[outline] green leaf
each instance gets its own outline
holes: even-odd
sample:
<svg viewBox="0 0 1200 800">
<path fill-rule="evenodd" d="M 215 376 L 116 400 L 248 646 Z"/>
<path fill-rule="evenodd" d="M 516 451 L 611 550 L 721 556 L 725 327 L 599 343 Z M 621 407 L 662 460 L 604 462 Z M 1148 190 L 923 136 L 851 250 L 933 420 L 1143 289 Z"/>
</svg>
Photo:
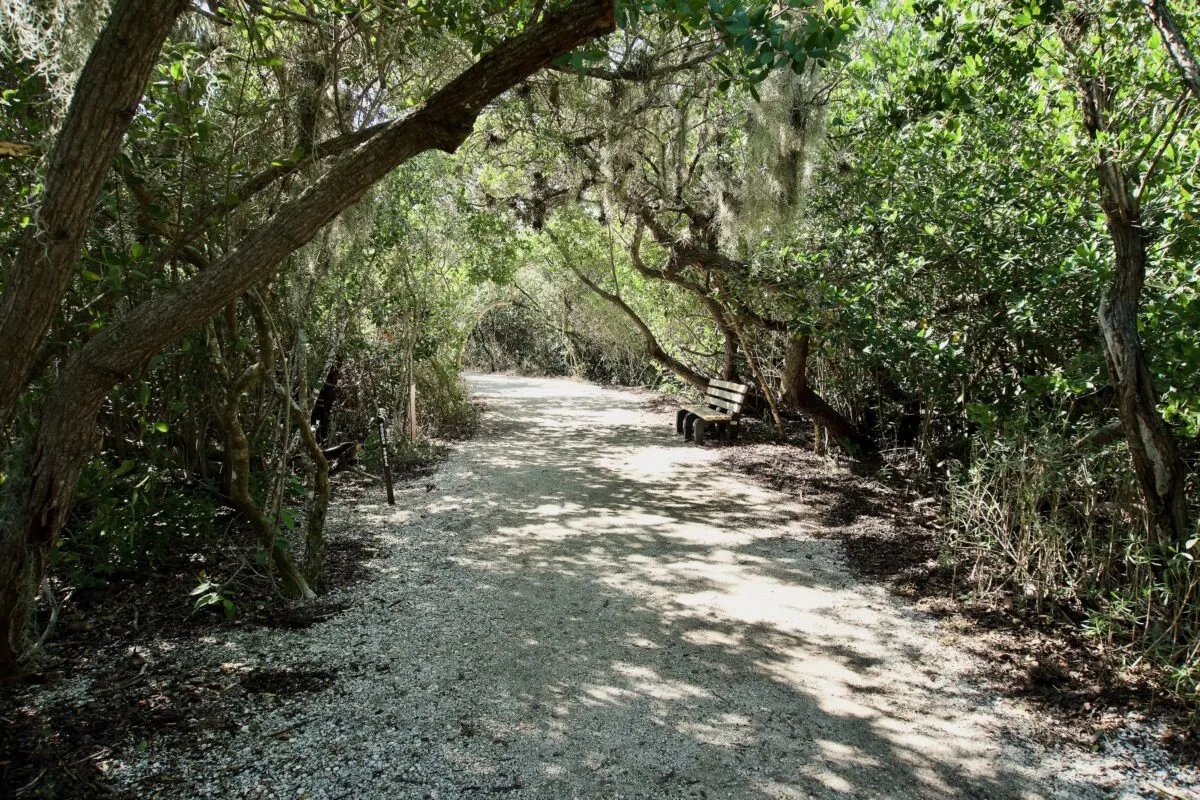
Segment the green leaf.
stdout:
<svg viewBox="0 0 1200 800">
<path fill-rule="evenodd" d="M 198 610 L 205 607 L 220 603 L 224 600 L 218 593 L 214 592 L 203 595 L 197 599 L 192 610 Z"/>
</svg>

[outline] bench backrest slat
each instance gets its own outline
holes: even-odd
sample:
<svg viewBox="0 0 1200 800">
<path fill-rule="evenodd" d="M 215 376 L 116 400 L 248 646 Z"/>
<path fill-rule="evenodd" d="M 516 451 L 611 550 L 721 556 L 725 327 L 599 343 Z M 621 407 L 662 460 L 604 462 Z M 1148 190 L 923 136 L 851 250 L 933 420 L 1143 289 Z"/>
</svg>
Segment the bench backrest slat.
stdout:
<svg viewBox="0 0 1200 800">
<path fill-rule="evenodd" d="M 744 401 L 748 386 L 720 380 L 711 380 L 705 396 L 705 404 L 709 406 L 730 414 L 738 414 Z"/>
<path fill-rule="evenodd" d="M 739 413 L 741 404 L 731 402 L 718 398 L 707 397 L 705 401 L 705 406 L 730 414 L 735 414 Z"/>
<path fill-rule="evenodd" d="M 744 401 L 744 394 L 732 392 L 722 389 L 711 387 L 706 391 L 706 399 L 718 398 L 729 402 L 740 403 Z"/>
</svg>

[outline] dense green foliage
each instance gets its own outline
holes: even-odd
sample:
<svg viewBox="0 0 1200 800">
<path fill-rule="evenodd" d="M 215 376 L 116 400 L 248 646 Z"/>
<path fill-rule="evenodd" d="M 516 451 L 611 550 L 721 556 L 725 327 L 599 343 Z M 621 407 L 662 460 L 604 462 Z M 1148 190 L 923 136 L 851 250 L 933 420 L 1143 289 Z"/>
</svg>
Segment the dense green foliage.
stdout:
<svg viewBox="0 0 1200 800">
<path fill-rule="evenodd" d="M 784 321 L 790 334 L 810 337 L 809 379 L 830 402 L 879 441 L 888 461 L 911 477 L 923 476 L 949 492 L 947 556 L 984 591 L 1014 593 L 1034 605 L 1082 617 L 1087 631 L 1155 653 L 1183 688 L 1193 684 L 1199 619 L 1195 533 L 1165 548 L 1150 535 L 1122 436 L 1095 313 L 1113 276 L 1113 246 L 1103 222 L 1094 165 L 1100 143 L 1088 138 L 1077 87 L 1082 75 L 1101 72 L 1111 77 L 1113 132 L 1103 143 L 1139 180 L 1152 247 L 1139 321 L 1163 415 L 1192 460 L 1200 395 L 1197 186 L 1200 157 L 1195 100 L 1186 94 L 1141 6 L 1089 7 L 1098 24 L 1089 48 L 1076 41 L 1070 18 L 1015 7 L 1000 21 L 972 4 L 903 4 L 863 15 L 847 66 L 805 74 L 806 90 L 773 77 L 753 97 L 727 93 L 718 75 L 615 89 L 593 83 L 554 88 L 557 94 L 527 99 L 509 137 L 532 135 L 518 124 L 531 107 L 563 118 L 574 137 L 544 134 L 532 150 L 524 137 L 520 184 L 541 190 L 519 208 L 535 228 L 544 222 L 538 200 L 579 197 L 587 213 L 560 211 L 551 224 L 561 261 L 586 270 L 608 291 L 620 294 L 670 352 L 708 376 L 721 371 L 721 332 L 696 295 L 671 280 L 689 275 L 686 253 L 647 246 L 642 256 L 671 273 L 650 281 L 633 269 L 627 252 L 649 207 L 685 245 L 708 248 L 738 263 L 692 272 L 743 317 L 768 375 L 784 371 L 781 333 L 752 324 L 756 315 Z M 497 337 L 512 355 L 550 346 L 553 355 L 512 360 L 511 366 L 587 374 L 569 362 L 552 326 L 541 338 Z M 484 335 L 527 327 L 522 316 L 494 313 Z M 474 363 L 486 367 L 507 362 L 491 353 Z M 657 363 L 668 384 L 678 377 Z"/>
<path fill-rule="evenodd" d="M 1038 607 L 1073 612 L 1090 633 L 1149 652 L 1184 691 L 1195 691 L 1200 652 L 1200 550 L 1194 530 L 1170 540 L 1156 531 L 1132 465 L 1096 313 L 1118 273 L 1097 165 L 1111 164 L 1133 183 L 1150 245 L 1138 324 L 1161 412 L 1186 462 L 1195 461 L 1200 410 L 1200 99 L 1189 94 L 1141 3 L 1116 0 L 1047 3 L 903 2 L 881 4 L 658 0 L 617 3 L 617 32 L 560 58 L 491 105 L 462 149 L 416 156 L 290 256 L 277 273 L 111 390 L 97 422 L 99 449 L 84 471 L 69 524 L 51 552 L 54 581 L 83 586 L 225 546 L 229 520 L 262 518 L 270 534 L 239 542 L 265 572 L 269 550 L 294 553 L 309 581 L 320 585 L 321 488 L 331 466 L 314 451 L 351 442 L 370 471 L 378 466 L 377 418 L 385 419 L 400 450 L 422 453 L 407 428 L 414 385 L 420 441 L 469 431 L 474 413 L 458 376 L 462 368 L 511 370 L 682 390 L 717 375 L 757 381 L 767 409 L 808 418 L 873 467 L 885 464 L 944 495 L 950 530 L 946 554 L 982 591 L 1015 593 Z M 2 478 L 15 494 L 58 367 L 131 310 L 202 273 L 326 174 L 371 126 L 412 113 L 472 62 L 565 4 L 525 2 L 216 2 L 178 18 L 108 176 L 72 280 L 9 430 Z M 49 41 L 91 41 L 97 14 L 83 2 L 73 12 L 37 18 L 2 11 L 0 141 L 31 146 L 32 154 L 0 157 L 0 277 L 15 258 L 45 190 L 43 159 L 58 132 L 79 58 L 32 48 L 29 31 L 41 25 Z M 1091 131 L 1079 88 L 1099 80 L 1105 85 L 1106 128 Z M 1176 20 L 1193 43 L 1200 33 L 1196 6 L 1180 3 Z M 238 495 L 236 441 L 247 439 L 248 494 Z"/>
</svg>

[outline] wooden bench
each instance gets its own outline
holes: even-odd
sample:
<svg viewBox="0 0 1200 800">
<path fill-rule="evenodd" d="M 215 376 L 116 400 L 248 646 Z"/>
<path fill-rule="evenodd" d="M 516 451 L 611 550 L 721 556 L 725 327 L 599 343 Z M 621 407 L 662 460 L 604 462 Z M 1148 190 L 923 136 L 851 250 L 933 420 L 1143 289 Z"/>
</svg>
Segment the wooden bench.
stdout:
<svg viewBox="0 0 1200 800">
<path fill-rule="evenodd" d="M 701 404 L 683 407 L 677 412 L 677 432 L 683 434 L 686 440 L 694 439 L 697 445 L 702 444 L 709 426 L 714 426 L 722 434 L 729 432 L 736 439 L 741 408 L 749 387 L 745 385 L 721 380 L 711 380 Z"/>
</svg>

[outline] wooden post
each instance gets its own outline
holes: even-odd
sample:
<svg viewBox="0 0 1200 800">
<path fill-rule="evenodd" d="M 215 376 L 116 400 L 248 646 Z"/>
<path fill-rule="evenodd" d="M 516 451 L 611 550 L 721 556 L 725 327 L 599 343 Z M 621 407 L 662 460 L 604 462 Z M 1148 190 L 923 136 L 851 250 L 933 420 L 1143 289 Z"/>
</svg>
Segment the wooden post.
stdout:
<svg viewBox="0 0 1200 800">
<path fill-rule="evenodd" d="M 394 491 L 388 451 L 389 444 L 386 427 L 386 417 L 384 409 L 380 409 L 377 417 L 380 437 L 380 442 L 387 499 L 389 505 L 395 505 Z"/>
</svg>

